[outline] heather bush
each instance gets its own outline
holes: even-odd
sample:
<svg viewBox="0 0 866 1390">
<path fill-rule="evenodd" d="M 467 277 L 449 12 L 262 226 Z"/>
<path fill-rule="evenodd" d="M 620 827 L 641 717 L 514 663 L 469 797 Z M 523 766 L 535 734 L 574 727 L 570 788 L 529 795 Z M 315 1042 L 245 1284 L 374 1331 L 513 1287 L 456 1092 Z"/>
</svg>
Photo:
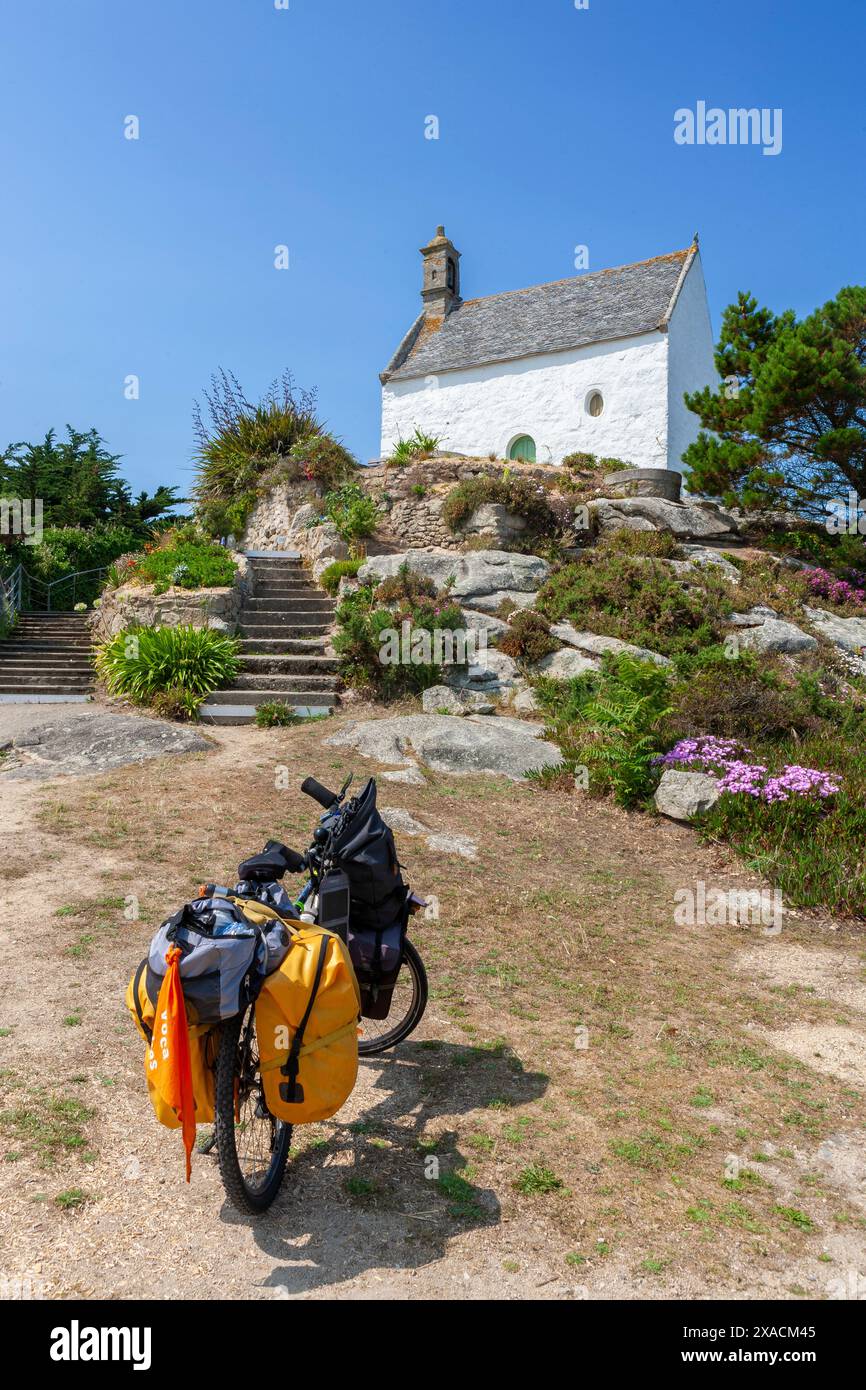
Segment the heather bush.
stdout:
<svg viewBox="0 0 866 1390">
<path fill-rule="evenodd" d="M 545 656 L 558 649 L 559 643 L 550 635 L 550 624 L 543 615 L 531 609 L 524 609 L 516 612 L 511 619 L 508 631 L 499 639 L 498 648 L 523 666 L 529 666 L 539 661 Z"/>
</svg>

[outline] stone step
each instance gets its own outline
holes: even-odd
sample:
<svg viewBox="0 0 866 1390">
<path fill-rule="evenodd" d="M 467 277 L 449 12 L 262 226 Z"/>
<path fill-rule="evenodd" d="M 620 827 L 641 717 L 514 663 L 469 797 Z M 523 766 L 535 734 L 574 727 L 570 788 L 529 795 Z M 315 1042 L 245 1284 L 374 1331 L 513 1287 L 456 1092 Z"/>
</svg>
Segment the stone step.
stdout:
<svg viewBox="0 0 866 1390">
<path fill-rule="evenodd" d="M 90 689 L 89 685 L 81 686 L 64 683 L 23 684 L 11 683 L 0 680 L 0 695 L 18 695 L 22 698 L 39 695 L 79 695 L 84 696 Z"/>
<path fill-rule="evenodd" d="M 64 660 L 89 660 L 92 647 L 87 641 L 74 646 L 69 642 L 9 642 L 0 642 L 0 656 L 31 656 L 38 661 L 42 656 L 61 655 Z"/>
<path fill-rule="evenodd" d="M 295 585 L 268 582 L 256 583 L 253 597 L 257 599 L 264 598 L 286 599 L 299 598 L 326 598 L 330 599 L 330 595 L 310 584 L 308 580 L 298 581 Z"/>
<path fill-rule="evenodd" d="M 246 558 L 255 562 L 275 560 L 284 562 L 288 560 L 301 561 L 301 556 L 299 551 L 287 548 L 279 550 L 252 550 L 244 553 Z"/>
<path fill-rule="evenodd" d="M 91 694 L 65 693 L 38 694 L 29 690 L 25 692 L 0 693 L 0 705 L 28 705 L 74 703 L 88 703 L 92 702 Z"/>
<path fill-rule="evenodd" d="M 44 653 L 36 656 L 24 655 L 9 655 L 0 650 L 0 672 L 14 674 L 31 671 L 49 671 L 92 674 L 92 666 L 87 657 L 64 660 L 59 660 L 57 653 Z"/>
<path fill-rule="evenodd" d="M 210 703 L 200 706 L 199 718 L 204 722 L 216 725 L 252 725 L 255 721 L 257 706 L 253 704 L 238 705 L 234 706 L 221 704 L 212 699 Z M 296 706 L 296 712 L 299 718 L 319 718 L 330 715 L 333 711 L 331 707 L 312 704 L 305 706 Z"/>
<path fill-rule="evenodd" d="M 307 706 L 313 704 L 324 707 L 332 708 L 338 703 L 337 692 L 324 690 L 284 690 L 277 691 L 269 688 L 235 687 L 231 689 L 215 691 L 209 699 L 222 705 L 250 705 L 256 707 L 261 704 L 276 701 L 294 706 Z"/>
<path fill-rule="evenodd" d="M 256 563 L 251 567 L 250 572 L 257 581 L 264 582 L 291 582 L 297 580 L 309 579 L 309 572 L 303 564 L 264 563 L 260 564 Z"/>
<path fill-rule="evenodd" d="M 324 594 L 314 594 L 307 597 L 297 597 L 275 598 L 271 596 L 245 599 L 241 609 L 242 617 L 250 613 L 275 612 L 281 613 L 290 612 L 318 611 L 332 613 L 335 606 L 334 601 Z"/>
<path fill-rule="evenodd" d="M 244 621 L 240 633 L 241 639 L 254 641 L 279 639 L 286 640 L 293 640 L 304 638 L 324 637 L 330 630 L 331 622 L 288 622 L 252 622 Z"/>
<path fill-rule="evenodd" d="M 67 640 L 84 640 L 89 638 L 89 628 L 76 625 L 45 623 L 30 623 L 20 621 L 13 630 L 15 634 L 42 637 L 48 635 L 57 636 Z"/>
<path fill-rule="evenodd" d="M 55 681 L 59 685 L 93 685 L 93 671 L 84 666 L 81 670 L 71 670 L 63 666 L 0 666 L 0 680 L 5 685 L 52 685 Z"/>
<path fill-rule="evenodd" d="M 325 675 L 338 673 L 340 664 L 338 659 L 317 654 L 310 655 L 254 653 L 243 653 L 243 668 L 244 672 L 256 672 L 275 674 L 305 673 L 311 675 Z"/>
<path fill-rule="evenodd" d="M 320 691 L 335 691 L 339 684 L 339 678 L 331 673 L 314 674 L 303 672 L 286 673 L 250 672 L 243 670 L 233 680 L 233 687 L 239 689 L 269 690 L 277 693 L 283 690 Z"/>
<path fill-rule="evenodd" d="M 20 613 L 18 619 L 18 627 L 47 628 L 59 628 L 65 632 L 85 632 L 89 630 L 89 622 L 82 613 L 75 613 L 70 617 L 64 617 L 62 613 Z"/>
<path fill-rule="evenodd" d="M 325 635 L 308 638 L 288 638 L 278 639 L 244 638 L 240 639 L 240 649 L 242 655 L 308 655 L 313 656 L 323 654 L 326 641 Z"/>
</svg>

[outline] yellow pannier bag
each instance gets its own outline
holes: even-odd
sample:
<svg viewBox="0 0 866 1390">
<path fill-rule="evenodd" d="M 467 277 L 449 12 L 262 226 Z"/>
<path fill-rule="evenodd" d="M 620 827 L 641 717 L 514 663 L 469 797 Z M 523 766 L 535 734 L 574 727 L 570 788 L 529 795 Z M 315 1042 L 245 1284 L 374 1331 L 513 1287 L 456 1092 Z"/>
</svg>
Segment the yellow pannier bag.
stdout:
<svg viewBox="0 0 866 1390">
<path fill-rule="evenodd" d="M 295 1124 L 311 1123 L 329 1118 L 341 1108 L 355 1086 L 358 1064 L 358 1024 L 360 1012 L 360 992 L 347 948 L 338 936 L 313 925 L 293 929 L 289 951 L 280 967 L 265 978 L 255 1008 L 260 1070 L 268 1108 L 277 1118 Z"/>
<path fill-rule="evenodd" d="M 188 1028 L 196 1123 L 213 1123 L 215 1116 L 215 1070 L 221 1027 L 211 1024 L 191 1024 Z M 145 1054 L 144 1067 L 149 1094 L 156 1116 L 160 1123 L 171 1129 L 179 1128 L 181 1123 L 174 1110 L 166 1104 L 153 1085 L 149 1065 L 156 1002 L 150 999 L 146 986 L 147 962 L 146 957 L 130 980 L 126 993 L 125 1002 L 147 1047 Z"/>
</svg>

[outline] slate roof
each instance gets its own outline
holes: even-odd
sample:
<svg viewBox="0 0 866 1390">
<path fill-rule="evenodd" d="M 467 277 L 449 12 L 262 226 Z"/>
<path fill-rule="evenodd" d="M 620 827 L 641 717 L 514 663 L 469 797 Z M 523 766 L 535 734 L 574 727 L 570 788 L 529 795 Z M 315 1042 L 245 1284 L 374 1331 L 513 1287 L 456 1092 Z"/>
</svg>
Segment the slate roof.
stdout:
<svg viewBox="0 0 866 1390">
<path fill-rule="evenodd" d="M 524 289 L 460 302 L 438 327 L 431 327 L 421 314 L 399 346 L 382 378 L 383 382 L 476 367 L 640 335 L 662 327 L 672 311 L 675 296 L 696 251 L 695 246 L 644 261 Z"/>
</svg>

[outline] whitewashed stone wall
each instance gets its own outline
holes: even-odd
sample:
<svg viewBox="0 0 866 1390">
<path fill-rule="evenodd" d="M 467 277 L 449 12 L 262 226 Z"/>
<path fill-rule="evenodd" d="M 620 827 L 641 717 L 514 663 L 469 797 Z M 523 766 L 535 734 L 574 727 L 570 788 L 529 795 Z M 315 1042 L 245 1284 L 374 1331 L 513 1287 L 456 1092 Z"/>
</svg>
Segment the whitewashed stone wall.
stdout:
<svg viewBox="0 0 866 1390">
<path fill-rule="evenodd" d="M 697 391 L 708 385 L 715 389 L 719 380 L 714 364 L 712 330 L 700 257 L 696 255 L 681 289 L 669 324 L 668 374 L 669 422 L 668 445 L 668 467 L 682 471 L 682 453 L 698 436 L 700 425 L 698 417 L 685 406 L 683 393 Z"/>
<path fill-rule="evenodd" d="M 417 426 L 440 438 L 443 448 L 481 457 L 494 452 L 502 458 L 517 436 L 528 433 L 535 440 L 537 463 L 560 463 L 566 455 L 577 450 L 621 459 L 637 466 L 667 467 L 668 392 L 667 387 L 667 335 L 660 332 L 634 339 L 550 354 L 417 380 L 388 382 L 382 392 L 382 457 L 387 459 L 399 437 L 409 437 Z M 601 391 L 606 406 L 598 418 L 587 414 L 587 399 L 593 390 Z"/>
</svg>

